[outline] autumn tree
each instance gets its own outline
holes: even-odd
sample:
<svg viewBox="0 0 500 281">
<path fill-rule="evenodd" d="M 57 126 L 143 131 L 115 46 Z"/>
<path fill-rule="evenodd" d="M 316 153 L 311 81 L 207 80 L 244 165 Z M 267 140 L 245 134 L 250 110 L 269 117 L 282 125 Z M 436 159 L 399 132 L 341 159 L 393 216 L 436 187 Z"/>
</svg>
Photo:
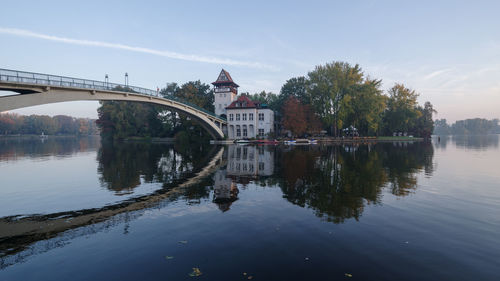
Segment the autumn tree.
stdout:
<svg viewBox="0 0 500 281">
<path fill-rule="evenodd" d="M 304 107 L 299 100 L 292 96 L 285 101 L 283 109 L 283 128 L 290 131 L 294 136 L 301 136 L 306 132 L 307 128 L 307 121 Z"/>
</svg>

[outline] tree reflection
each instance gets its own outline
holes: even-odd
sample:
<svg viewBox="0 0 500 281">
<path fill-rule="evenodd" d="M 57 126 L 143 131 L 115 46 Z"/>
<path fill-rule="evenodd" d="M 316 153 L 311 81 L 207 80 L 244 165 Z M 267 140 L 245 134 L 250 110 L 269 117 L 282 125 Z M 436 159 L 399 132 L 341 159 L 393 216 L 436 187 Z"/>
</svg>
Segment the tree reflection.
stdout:
<svg viewBox="0 0 500 281">
<path fill-rule="evenodd" d="M 122 195 L 132 193 L 134 189 L 143 183 L 150 183 L 154 182 L 161 183 L 164 188 L 184 180 L 204 163 L 209 155 L 208 150 L 211 148 L 207 146 L 184 146 L 136 142 L 130 143 L 121 143 L 103 142 L 98 154 L 98 159 L 99 163 L 98 170 L 100 177 L 101 184 L 118 195 Z"/>
<path fill-rule="evenodd" d="M 289 151 L 284 151 L 281 156 L 281 167 L 280 171 L 283 178 L 280 186 L 286 199 L 295 204 L 313 209 L 316 215 L 336 223 L 340 223 L 349 218 L 359 219 L 366 204 L 379 204 L 382 191 L 387 185 L 391 193 L 397 196 L 405 196 L 412 192 L 417 186 L 416 174 L 422 170 L 430 176 L 433 170 L 432 163 L 433 148 L 429 143 L 401 144 L 393 144 L 387 143 L 374 145 L 318 146 L 298 147 Z"/>
<path fill-rule="evenodd" d="M 20 137 L 0 137 L 0 161 L 15 161 L 26 158 L 37 158 L 50 156 L 65 157 L 81 152 L 95 151 L 99 145 L 100 138 L 95 137 L 52 136 L 47 139 L 41 139 L 37 136 L 33 137 L 27 136 L 22 136 Z"/>
</svg>

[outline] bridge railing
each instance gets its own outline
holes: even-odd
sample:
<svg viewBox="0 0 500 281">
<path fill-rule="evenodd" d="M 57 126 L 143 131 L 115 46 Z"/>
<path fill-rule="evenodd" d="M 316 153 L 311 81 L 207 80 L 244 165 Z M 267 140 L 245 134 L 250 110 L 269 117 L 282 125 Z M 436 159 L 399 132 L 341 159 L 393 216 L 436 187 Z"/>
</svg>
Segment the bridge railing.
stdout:
<svg viewBox="0 0 500 281">
<path fill-rule="evenodd" d="M 0 69 L 0 81 L 22 83 L 26 83 L 47 86 L 55 86 L 79 88 L 125 92 L 141 94 L 149 96 L 159 97 L 178 102 L 203 112 L 214 117 L 225 121 L 226 119 L 222 118 L 207 110 L 201 107 L 174 96 L 160 96 L 158 91 L 145 88 L 121 84 L 100 81 L 68 77 L 21 71 L 5 69 Z"/>
</svg>

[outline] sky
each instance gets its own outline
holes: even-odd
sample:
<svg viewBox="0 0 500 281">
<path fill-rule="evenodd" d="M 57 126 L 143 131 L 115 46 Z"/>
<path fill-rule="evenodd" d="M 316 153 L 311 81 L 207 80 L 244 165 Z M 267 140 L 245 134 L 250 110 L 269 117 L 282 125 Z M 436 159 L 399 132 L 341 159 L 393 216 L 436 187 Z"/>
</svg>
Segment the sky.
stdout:
<svg viewBox="0 0 500 281">
<path fill-rule="evenodd" d="M 438 112 L 436 118 L 446 118 L 449 122 L 469 118 L 500 118 L 500 1 L 391 0 L 297 1 L 123 1 L 25 1 L 2 1 L 0 12 L 0 68 L 28 71 L 98 80 L 103 80 L 108 73 L 110 82 L 123 83 L 125 71 L 129 74 L 129 84 L 152 89 L 160 88 L 169 82 L 183 83 L 197 79 L 207 84 L 215 81 L 221 69 L 226 69 L 240 86 L 240 92 L 280 91 L 281 86 L 290 78 L 305 75 L 316 66 L 335 61 L 343 61 L 360 65 L 366 75 L 383 81 L 383 90 L 386 91 L 396 83 L 401 83 L 419 93 L 419 103 L 430 101 Z M 83 101 L 53 104 L 14 110 L 20 114 L 67 115 L 96 118 L 98 102 Z"/>
</svg>

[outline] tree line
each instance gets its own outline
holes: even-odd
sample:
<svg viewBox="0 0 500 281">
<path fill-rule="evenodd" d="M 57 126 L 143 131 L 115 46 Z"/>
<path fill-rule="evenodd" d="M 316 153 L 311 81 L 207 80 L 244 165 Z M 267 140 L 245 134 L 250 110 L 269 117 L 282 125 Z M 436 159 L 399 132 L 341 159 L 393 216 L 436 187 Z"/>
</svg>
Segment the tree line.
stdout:
<svg viewBox="0 0 500 281">
<path fill-rule="evenodd" d="M 396 84 L 385 94 L 381 87 L 383 81 L 366 76 L 359 65 L 352 66 L 345 62 L 334 62 L 318 66 L 305 76 L 291 78 L 282 86 L 279 94 L 265 91 L 253 94 L 243 93 L 267 106 L 275 112 L 275 119 L 281 132 L 288 131 L 297 136 L 325 133 L 334 136 L 339 136 L 354 132 L 360 136 L 391 135 L 396 132 L 423 137 L 429 137 L 433 131 L 434 122 L 432 116 L 436 112 L 429 101 L 420 106 L 417 101 L 419 94 L 402 84 Z M 115 139 L 121 139 L 132 136 L 145 137 L 173 137 L 186 140 L 194 136 L 203 140 L 209 137 L 203 129 L 184 115 L 150 104 L 136 104 L 113 101 L 104 101 L 98 110 L 99 116 L 97 123 L 103 136 Z M 198 80 L 179 85 L 175 83 L 169 83 L 160 91 L 160 95 L 185 101 L 212 112 L 214 99 L 213 90 L 209 84 L 202 83 Z"/>
<path fill-rule="evenodd" d="M 95 135 L 100 133 L 95 123 L 95 119 L 83 118 L 79 118 L 63 115 L 52 116 L 42 115 L 31 115 L 27 116 L 10 113 L 2 113 L 0 116 L 0 134 L 6 135 L 25 134 L 32 134 L 39 135 L 43 134 L 48 135 Z"/>
<path fill-rule="evenodd" d="M 473 119 L 459 120 L 450 125 L 448 124 L 446 119 L 440 119 L 435 121 L 435 125 L 434 132 L 435 135 L 475 135 L 496 134 L 500 134 L 500 128 L 499 119 L 494 119 L 490 120 L 478 118 Z"/>
<path fill-rule="evenodd" d="M 366 136 L 381 135 L 390 135 L 401 132 L 423 137 L 429 137 L 433 130 L 433 121 L 432 116 L 436 112 L 430 102 L 426 102 L 423 106 L 418 104 L 417 99 L 419 94 L 402 84 L 395 84 L 385 95 L 381 87 L 383 81 L 366 76 L 359 65 L 352 66 L 345 62 L 334 62 L 318 66 L 306 76 L 295 77 L 288 80 L 282 87 L 279 95 L 263 92 L 250 96 L 253 98 L 265 103 L 277 113 L 277 117 L 283 129 L 288 130 L 294 135 L 299 136 L 306 134 L 314 135 L 324 131 L 334 136 L 341 136 L 355 129 L 357 134 Z"/>
</svg>

